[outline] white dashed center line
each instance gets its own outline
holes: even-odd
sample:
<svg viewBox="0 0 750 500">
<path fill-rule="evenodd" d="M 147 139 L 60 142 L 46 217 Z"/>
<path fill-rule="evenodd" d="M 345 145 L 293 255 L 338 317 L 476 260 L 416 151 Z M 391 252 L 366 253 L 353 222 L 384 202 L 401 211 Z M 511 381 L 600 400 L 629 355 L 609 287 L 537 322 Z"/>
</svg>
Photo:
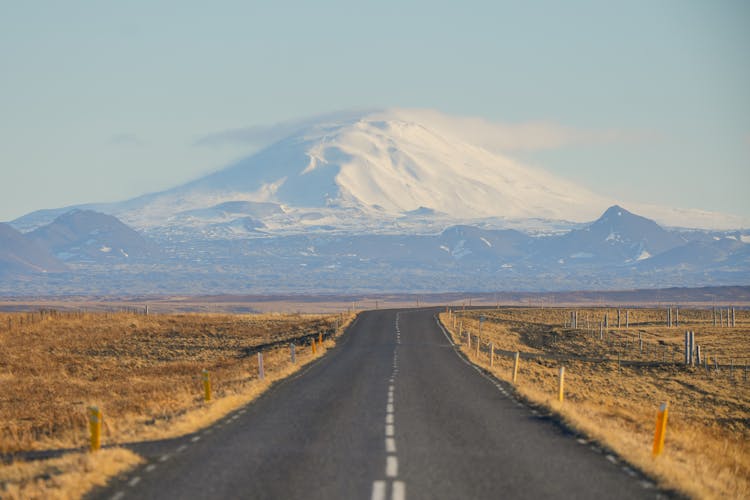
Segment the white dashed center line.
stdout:
<svg viewBox="0 0 750 500">
<path fill-rule="evenodd" d="M 373 482 L 372 497 L 373 500 L 385 500 L 390 486 L 392 500 L 404 500 L 406 495 L 405 492 L 405 483 L 394 479 L 398 476 L 398 459 L 396 455 L 395 427 L 394 423 L 395 419 L 395 381 L 396 377 L 399 372 L 398 365 L 398 354 L 394 351 L 392 367 L 392 373 L 389 379 L 389 385 L 387 395 L 385 426 L 385 449 L 386 453 L 385 476 L 394 480 L 390 481 L 377 480 Z M 395 328 L 396 340 L 396 345 L 400 344 L 399 312 L 396 316 Z"/>
<path fill-rule="evenodd" d="M 389 453 L 395 453 L 396 451 L 396 446 L 395 439 L 390 437 L 385 439 L 385 444 L 386 452 Z"/>
<path fill-rule="evenodd" d="M 386 461 L 386 467 L 385 472 L 387 477 L 393 478 L 398 475 L 398 461 L 395 455 L 388 455 Z"/>
<path fill-rule="evenodd" d="M 373 481 L 373 488 L 371 498 L 371 500 L 385 500 L 386 496 L 386 486 L 387 486 L 385 481 Z"/>
<path fill-rule="evenodd" d="M 393 484 L 392 496 L 392 500 L 405 500 L 406 495 L 405 490 L 405 483 L 402 481 L 394 481 Z"/>
</svg>

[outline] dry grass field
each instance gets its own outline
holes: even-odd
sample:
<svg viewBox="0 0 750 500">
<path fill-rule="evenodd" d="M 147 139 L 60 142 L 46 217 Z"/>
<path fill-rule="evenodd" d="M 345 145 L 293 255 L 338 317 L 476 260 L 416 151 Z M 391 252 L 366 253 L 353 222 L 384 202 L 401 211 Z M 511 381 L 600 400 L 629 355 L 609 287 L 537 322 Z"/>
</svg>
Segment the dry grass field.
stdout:
<svg viewBox="0 0 750 500">
<path fill-rule="evenodd" d="M 680 310 L 678 327 L 667 328 L 665 309 L 630 309 L 629 324 L 625 329 L 625 310 L 621 310 L 621 327 L 617 328 L 617 309 L 578 308 L 578 328 L 570 328 L 570 309 L 500 308 L 491 310 L 442 313 L 441 318 L 457 342 L 459 325 L 472 334 L 472 349 L 467 349 L 465 332 L 461 337 L 462 348 L 473 361 L 488 369 L 501 379 L 511 381 L 513 360 L 510 356 L 495 355 L 493 368 L 489 367 L 489 343 L 502 350 L 541 354 L 548 358 L 520 359 L 516 387 L 520 395 L 535 404 L 545 407 L 575 428 L 658 480 L 661 485 L 695 498 L 750 498 L 750 387 L 746 367 L 750 360 L 750 312 L 737 310 L 735 328 L 713 326 L 712 310 Z M 665 452 L 655 459 L 651 453 L 657 411 L 661 401 L 670 403 Z M 696 342 L 709 357 L 708 366 L 690 367 L 682 365 L 684 330 L 694 330 Z M 565 399 L 563 403 L 556 401 L 560 365 L 565 365 Z M 486 317 L 481 326 L 482 351 L 476 356 L 476 336 L 480 331 L 480 316 Z M 652 362 L 650 366 L 632 365 L 626 361 Z M 599 328 L 606 313 L 610 328 Z"/>
<path fill-rule="evenodd" d="M 339 334 L 354 315 L 310 315 L 288 314 L 239 315 L 209 314 L 147 315 L 126 313 L 4 313 L 0 317 L 0 453 L 14 462 L 0 467 L 0 497 L 19 498 L 41 497 L 77 498 L 85 489 L 69 487 L 88 476 L 92 485 L 101 483 L 103 477 L 87 473 L 93 460 L 109 463 L 109 467 L 96 466 L 97 471 L 109 470 L 116 474 L 124 467 L 137 463 L 138 457 L 122 449 L 101 450 L 102 457 L 111 456 L 111 460 L 87 457 L 85 453 L 73 453 L 61 458 L 24 463 L 16 458 L 29 451 L 84 449 L 88 438 L 86 407 L 96 405 L 103 411 L 102 443 L 109 446 L 144 440 L 173 437 L 197 430 L 256 397 L 274 381 L 288 375 L 314 358 L 308 343 L 297 342 L 297 365 L 290 364 L 287 342 L 300 336 L 333 331 L 337 326 Z M 265 380 L 258 380 L 257 346 L 284 340 L 284 346 L 264 351 Z M 203 401 L 201 372 L 204 368 L 210 372 L 214 400 L 208 404 Z"/>
</svg>

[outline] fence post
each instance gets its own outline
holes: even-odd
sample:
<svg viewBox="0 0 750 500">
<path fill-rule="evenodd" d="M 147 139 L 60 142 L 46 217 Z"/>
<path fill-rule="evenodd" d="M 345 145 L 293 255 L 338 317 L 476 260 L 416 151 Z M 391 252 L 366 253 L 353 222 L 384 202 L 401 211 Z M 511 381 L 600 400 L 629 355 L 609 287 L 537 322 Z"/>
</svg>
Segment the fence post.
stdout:
<svg viewBox="0 0 750 500">
<path fill-rule="evenodd" d="M 679 322 L 679 306 L 676 306 L 675 309 L 675 318 L 674 325 L 677 326 L 678 326 Z"/>
<path fill-rule="evenodd" d="M 618 307 L 617 312 L 617 328 L 619 329 L 621 326 L 621 311 Z"/>
<path fill-rule="evenodd" d="M 493 367 L 494 365 L 494 344 L 492 343 L 490 343 L 490 367 Z"/>
<path fill-rule="evenodd" d="M 690 364 L 693 365 L 695 364 L 695 338 L 694 331 L 690 331 Z"/>
<path fill-rule="evenodd" d="M 559 376 L 558 395 L 558 399 L 561 404 L 564 400 L 564 384 L 565 368 L 566 367 L 562 366 L 559 369 Z"/>
<path fill-rule="evenodd" d="M 294 343 L 290 343 L 290 359 L 292 364 L 296 364 L 296 358 L 295 345 Z"/>
<path fill-rule="evenodd" d="M 476 347 L 476 355 L 477 361 L 479 361 L 480 351 L 480 349 L 481 339 L 479 335 L 477 336 Z"/>
<path fill-rule="evenodd" d="M 625 316 L 625 320 L 626 328 L 629 328 L 629 310 L 626 310 Z"/>
<path fill-rule="evenodd" d="M 514 355 L 514 360 L 512 377 L 512 381 L 515 385 L 517 378 L 518 367 L 519 363 L 520 354 L 517 350 Z"/>
<path fill-rule="evenodd" d="M 312 353 L 314 355 L 317 353 L 316 344 L 315 338 L 313 337 L 311 341 Z"/>
<path fill-rule="evenodd" d="M 210 376 L 208 370 L 203 369 L 202 374 L 202 378 L 204 389 L 204 401 L 207 402 L 211 400 L 211 389 Z"/>
<path fill-rule="evenodd" d="M 90 434 L 90 451 L 93 452 L 99 450 L 101 446 L 101 436 L 102 414 L 97 406 L 90 406 L 88 409 Z"/>
<path fill-rule="evenodd" d="M 257 352 L 258 358 L 258 376 L 260 380 L 263 380 L 265 377 L 264 369 L 263 356 L 262 352 Z"/>
<path fill-rule="evenodd" d="M 657 415 L 656 427 L 653 444 L 652 453 L 655 457 L 661 454 L 663 452 L 668 414 L 668 403 L 664 401 L 661 405 Z"/>
</svg>

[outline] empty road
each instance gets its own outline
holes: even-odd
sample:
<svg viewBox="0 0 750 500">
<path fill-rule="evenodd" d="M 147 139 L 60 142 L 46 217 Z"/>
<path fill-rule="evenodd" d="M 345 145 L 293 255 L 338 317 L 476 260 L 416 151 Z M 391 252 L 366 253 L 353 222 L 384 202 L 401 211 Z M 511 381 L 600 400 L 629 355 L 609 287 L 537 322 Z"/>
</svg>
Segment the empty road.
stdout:
<svg viewBox="0 0 750 500">
<path fill-rule="evenodd" d="M 486 377 L 462 358 L 435 320 L 436 310 L 378 310 L 363 313 L 330 353 L 299 373 L 279 383 L 253 403 L 233 413 L 211 427 L 184 438 L 132 446 L 149 461 L 105 489 L 96 490 L 90 498 L 189 499 L 250 498 L 305 499 L 407 499 L 560 498 L 596 499 L 665 497 L 652 484 L 624 464 L 561 429 L 558 425 L 515 400 L 509 386 Z"/>
</svg>

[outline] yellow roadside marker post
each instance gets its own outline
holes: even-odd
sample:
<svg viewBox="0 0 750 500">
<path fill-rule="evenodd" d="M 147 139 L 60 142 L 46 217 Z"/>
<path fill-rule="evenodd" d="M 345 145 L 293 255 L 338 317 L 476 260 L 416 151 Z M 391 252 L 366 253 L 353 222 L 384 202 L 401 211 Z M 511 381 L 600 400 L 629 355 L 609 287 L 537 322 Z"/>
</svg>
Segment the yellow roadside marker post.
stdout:
<svg viewBox="0 0 750 500">
<path fill-rule="evenodd" d="M 204 388 L 204 401 L 207 402 L 211 401 L 211 389 L 210 376 L 208 370 L 203 369 L 202 374 L 202 380 Z"/>
<path fill-rule="evenodd" d="M 558 394 L 558 398 L 559 402 L 563 402 L 564 400 L 564 385 L 565 369 L 564 365 L 559 368 L 559 377 Z"/>
<path fill-rule="evenodd" d="M 316 346 L 316 342 L 314 338 L 313 337 L 311 345 L 312 347 L 312 353 L 314 356 L 317 352 Z"/>
<path fill-rule="evenodd" d="M 512 377 L 512 381 L 515 385 L 517 378 L 518 367 L 519 363 L 520 353 L 517 351 L 514 355 L 514 360 Z"/>
<path fill-rule="evenodd" d="M 655 432 L 652 453 L 655 458 L 662 453 L 664 447 L 666 428 L 668 416 L 668 403 L 664 401 L 661 405 L 657 415 L 656 427 Z"/>
<path fill-rule="evenodd" d="M 88 409 L 90 436 L 90 451 L 93 452 L 99 450 L 101 446 L 101 436 L 102 414 L 97 406 L 90 406 Z"/>
</svg>

